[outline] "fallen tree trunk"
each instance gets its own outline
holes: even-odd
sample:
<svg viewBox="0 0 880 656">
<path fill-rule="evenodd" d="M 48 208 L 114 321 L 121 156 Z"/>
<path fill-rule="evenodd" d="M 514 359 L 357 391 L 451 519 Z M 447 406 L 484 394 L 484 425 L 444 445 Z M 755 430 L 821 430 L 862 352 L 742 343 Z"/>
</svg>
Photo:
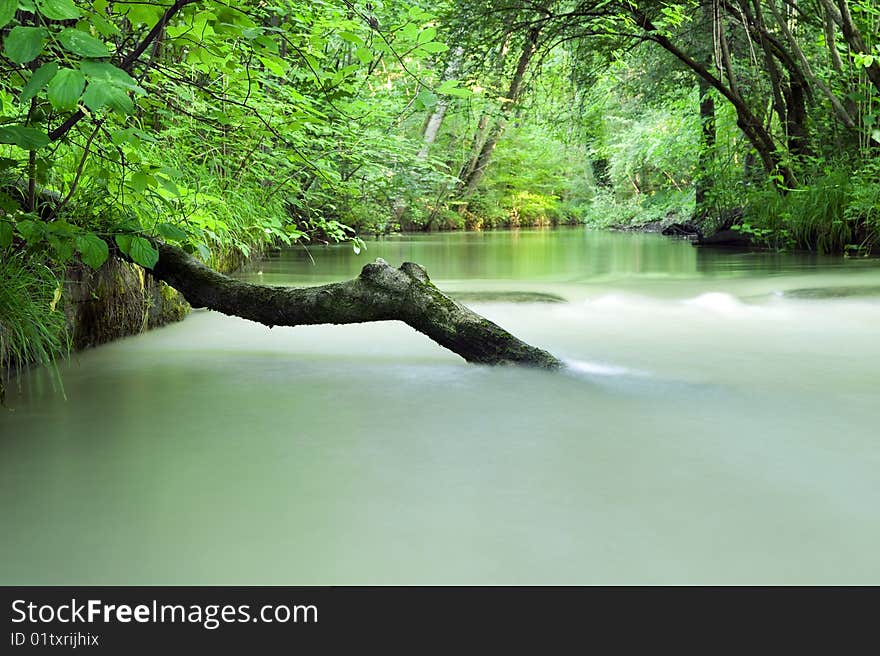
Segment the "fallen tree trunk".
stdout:
<svg viewBox="0 0 880 656">
<path fill-rule="evenodd" d="M 411 262 L 404 263 L 397 270 L 381 259 L 365 266 L 358 277 L 348 281 L 307 288 L 297 288 L 256 285 L 236 280 L 212 270 L 177 247 L 157 243 L 160 256 L 151 273 L 180 292 L 193 307 L 209 309 L 258 322 L 270 327 L 327 324 L 348 324 L 392 320 L 402 321 L 471 363 L 495 365 L 512 364 L 551 369 L 561 368 L 561 362 L 548 352 L 526 344 L 508 332 L 442 293 L 430 280 L 424 268 Z"/>
</svg>

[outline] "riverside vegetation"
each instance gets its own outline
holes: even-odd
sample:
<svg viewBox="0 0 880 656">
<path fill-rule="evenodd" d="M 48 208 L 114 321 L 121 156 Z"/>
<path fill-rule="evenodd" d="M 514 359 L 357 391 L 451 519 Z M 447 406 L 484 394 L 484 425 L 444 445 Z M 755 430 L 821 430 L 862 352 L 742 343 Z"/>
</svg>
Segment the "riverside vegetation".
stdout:
<svg viewBox="0 0 880 656">
<path fill-rule="evenodd" d="M 761 246 L 854 255 L 869 254 L 880 236 L 880 9 L 874 0 L 539 1 L 354 2 L 335 0 L 109 2 L 105 0 L 0 0 L 3 71 L 0 83 L 0 357 L 5 369 L 23 362 L 49 363 L 68 349 L 62 281 L 74 261 L 96 269 L 117 255 L 150 269 L 158 263 L 160 240 L 217 267 L 273 245 L 349 242 L 357 252 L 365 247 L 358 235 L 399 231 L 579 224 L 614 228 L 688 221 L 705 233 L 733 228 Z"/>
</svg>

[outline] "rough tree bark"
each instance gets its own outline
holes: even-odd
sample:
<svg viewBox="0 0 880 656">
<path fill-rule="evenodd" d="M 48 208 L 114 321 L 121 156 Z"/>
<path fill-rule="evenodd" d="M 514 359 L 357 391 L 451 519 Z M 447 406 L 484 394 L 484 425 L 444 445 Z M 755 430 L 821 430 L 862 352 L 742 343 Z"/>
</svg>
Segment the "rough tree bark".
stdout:
<svg viewBox="0 0 880 656">
<path fill-rule="evenodd" d="M 393 320 L 400 320 L 471 363 L 492 365 L 509 364 L 549 369 L 561 369 L 561 361 L 549 353 L 523 342 L 505 330 L 442 293 L 430 280 L 424 268 L 408 261 L 396 270 L 381 259 L 365 266 L 358 277 L 348 281 L 307 288 L 276 287 L 246 283 L 221 274 L 207 267 L 180 249 L 166 244 L 157 244 L 160 256 L 151 274 L 178 290 L 194 308 L 202 307 L 254 321 L 270 327 L 327 324 L 347 324 Z"/>
</svg>

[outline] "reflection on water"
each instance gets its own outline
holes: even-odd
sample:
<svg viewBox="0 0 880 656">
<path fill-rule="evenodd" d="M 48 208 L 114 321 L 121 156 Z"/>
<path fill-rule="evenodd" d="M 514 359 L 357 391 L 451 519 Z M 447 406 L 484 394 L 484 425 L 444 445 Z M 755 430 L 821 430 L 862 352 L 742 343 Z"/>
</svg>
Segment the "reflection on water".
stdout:
<svg viewBox="0 0 880 656">
<path fill-rule="evenodd" d="M 241 274 L 267 283 L 303 285 L 351 277 L 371 258 L 420 261 L 438 284 L 522 337 L 567 359 L 565 374 L 469 366 L 402 324 L 272 329 L 202 311 L 179 324 L 76 356 L 63 370 L 68 402 L 52 392 L 50 378 L 40 371 L 26 376 L 0 421 L 0 583 L 463 583 L 880 582 L 880 487 L 875 395 L 880 295 L 800 294 L 800 290 L 880 287 L 880 271 L 875 262 L 776 254 L 721 254 L 660 237 L 564 230 L 409 236 L 369 243 L 366 260 L 343 247 L 313 249 L 284 251 Z M 542 303 L 538 294 L 566 300 Z"/>
</svg>

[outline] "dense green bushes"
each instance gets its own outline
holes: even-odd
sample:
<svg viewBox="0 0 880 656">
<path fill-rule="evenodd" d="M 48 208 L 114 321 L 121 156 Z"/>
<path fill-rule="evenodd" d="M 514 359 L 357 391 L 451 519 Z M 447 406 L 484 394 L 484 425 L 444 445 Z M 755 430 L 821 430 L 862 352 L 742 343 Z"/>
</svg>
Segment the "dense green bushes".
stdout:
<svg viewBox="0 0 880 656">
<path fill-rule="evenodd" d="M 749 234 L 759 243 L 773 248 L 814 250 L 823 253 L 869 254 L 880 241 L 880 178 L 877 164 L 871 164 L 853 173 L 832 167 L 803 186 L 782 194 L 775 188 L 752 192 L 747 198 L 744 224 L 739 229 Z"/>
</svg>

